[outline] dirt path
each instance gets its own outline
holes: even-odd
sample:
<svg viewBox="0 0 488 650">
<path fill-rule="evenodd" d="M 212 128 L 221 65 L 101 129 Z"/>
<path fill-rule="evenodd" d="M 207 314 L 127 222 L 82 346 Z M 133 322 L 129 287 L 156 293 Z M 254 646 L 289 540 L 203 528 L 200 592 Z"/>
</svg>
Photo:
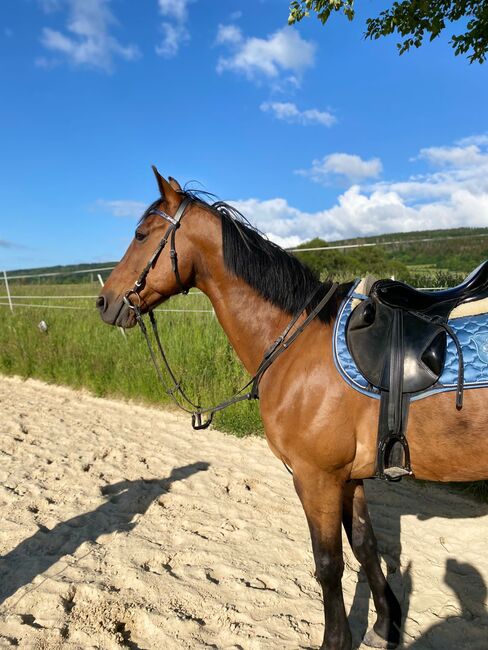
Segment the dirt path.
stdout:
<svg viewBox="0 0 488 650">
<path fill-rule="evenodd" d="M 51 650 L 59 648 L 129 648 L 143 650 L 197 648 L 240 649 L 318 648 L 322 634 L 322 606 L 315 580 L 307 527 L 289 476 L 261 439 L 240 440 L 217 431 L 193 432 L 186 418 L 165 411 L 108 400 L 39 382 L 0 377 L 0 515 L 0 648 L 14 647 Z M 488 615 L 486 607 L 488 572 L 488 508 L 442 490 L 414 485 L 387 486 L 372 483 L 367 487 L 381 551 L 393 587 L 408 611 L 405 627 L 405 648 L 438 650 L 488 649 Z M 373 619 L 368 589 L 347 547 L 344 592 L 357 647 L 369 619 Z"/>
</svg>

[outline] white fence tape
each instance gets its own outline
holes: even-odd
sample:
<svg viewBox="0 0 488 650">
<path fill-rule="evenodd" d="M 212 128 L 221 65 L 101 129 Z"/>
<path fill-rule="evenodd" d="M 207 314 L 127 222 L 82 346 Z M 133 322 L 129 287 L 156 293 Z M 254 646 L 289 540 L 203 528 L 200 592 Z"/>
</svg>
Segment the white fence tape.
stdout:
<svg viewBox="0 0 488 650">
<path fill-rule="evenodd" d="M 99 296 L 95 294 L 91 295 L 80 295 L 76 294 L 70 295 L 49 295 L 40 294 L 36 295 L 11 295 L 12 300 L 23 299 L 65 299 L 89 299 L 94 300 Z M 202 292 L 193 291 L 187 295 L 193 297 L 198 295 L 201 296 Z M 8 299 L 8 295 L 0 295 L 0 300 L 4 299 Z"/>
<path fill-rule="evenodd" d="M 14 307 L 38 308 L 51 309 L 77 310 L 88 311 L 95 313 L 96 309 L 94 308 L 73 306 L 57 305 L 31 304 L 19 303 L 12 303 Z M 168 312 L 169 313 L 208 313 L 212 314 L 214 313 L 212 309 L 180 309 L 158 308 L 153 310 L 162 313 Z M 10 307 L 9 302 L 0 302 L 0 306 Z"/>
<path fill-rule="evenodd" d="M 113 270 L 115 267 L 111 265 L 110 267 L 92 268 L 82 270 L 68 271 L 50 272 L 34 274 L 12 275 L 8 275 L 8 280 L 29 279 L 43 277 L 50 277 L 72 275 L 87 274 L 97 273 L 101 271 Z"/>
<path fill-rule="evenodd" d="M 321 247 L 299 248 L 287 248 L 287 252 L 294 252 L 298 253 L 303 252 L 322 251 L 357 248 L 363 248 L 379 246 L 398 245 L 420 243 L 461 239 L 467 239 L 483 237 L 488 237 L 488 233 L 478 233 L 480 234 L 466 235 L 457 235 L 434 238 L 417 238 L 408 240 L 404 240 L 369 242 L 361 244 L 346 244 L 325 246 Z"/>
</svg>

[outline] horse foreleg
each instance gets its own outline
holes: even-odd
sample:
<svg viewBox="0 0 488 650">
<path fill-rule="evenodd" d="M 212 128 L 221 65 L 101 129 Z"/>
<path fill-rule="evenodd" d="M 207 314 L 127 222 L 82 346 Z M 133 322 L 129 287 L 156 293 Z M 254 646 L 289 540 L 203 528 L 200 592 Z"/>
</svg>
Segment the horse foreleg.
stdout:
<svg viewBox="0 0 488 650">
<path fill-rule="evenodd" d="M 341 580 L 344 567 L 342 552 L 341 525 L 342 516 L 343 482 L 332 476 L 308 466 L 301 471 L 294 468 L 294 483 L 305 512 L 309 526 L 316 568 L 316 576 L 322 588 L 324 601 L 325 629 L 321 650 L 351 650 L 352 639 L 345 611 Z"/>
<path fill-rule="evenodd" d="M 355 556 L 365 571 L 371 590 L 377 614 L 377 619 L 372 629 L 368 631 L 363 641 L 367 646 L 381 648 L 394 648 L 399 644 L 400 638 L 401 616 L 401 608 L 398 601 L 386 580 L 380 565 L 375 535 L 371 524 L 362 481 L 351 481 L 346 484 L 344 491 L 343 516 L 343 524 L 352 549 Z"/>
</svg>

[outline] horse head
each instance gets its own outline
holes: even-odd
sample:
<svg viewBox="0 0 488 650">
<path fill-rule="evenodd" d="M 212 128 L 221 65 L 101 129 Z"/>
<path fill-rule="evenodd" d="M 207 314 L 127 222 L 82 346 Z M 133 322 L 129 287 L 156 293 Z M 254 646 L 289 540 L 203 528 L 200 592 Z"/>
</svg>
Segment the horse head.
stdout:
<svg viewBox="0 0 488 650">
<path fill-rule="evenodd" d="M 134 308 L 144 313 L 153 309 L 173 295 L 187 291 L 194 283 L 194 248 L 188 235 L 191 229 L 187 213 L 191 211 L 191 198 L 185 194 L 176 180 L 170 177 L 168 181 L 160 175 L 157 169 L 153 167 L 160 194 L 160 198 L 150 205 L 139 221 L 133 239 L 123 257 L 112 272 L 97 299 L 96 304 L 102 318 L 106 323 L 126 328 L 133 327 L 136 323 Z M 176 253 L 176 240 L 178 244 L 178 253 Z"/>
</svg>

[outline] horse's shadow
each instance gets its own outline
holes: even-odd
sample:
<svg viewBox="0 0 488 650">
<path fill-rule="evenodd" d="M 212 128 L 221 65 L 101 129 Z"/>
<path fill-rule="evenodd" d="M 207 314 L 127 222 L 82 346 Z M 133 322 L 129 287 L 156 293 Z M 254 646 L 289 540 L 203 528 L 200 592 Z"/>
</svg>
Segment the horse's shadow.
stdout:
<svg viewBox="0 0 488 650">
<path fill-rule="evenodd" d="M 453 497 L 445 490 L 440 490 L 437 485 L 427 489 L 407 481 L 403 484 L 389 485 L 368 481 L 365 486 L 370 514 L 374 529 L 377 534 L 379 551 L 386 564 L 388 577 L 402 606 L 403 622 L 407 619 L 412 589 L 411 563 L 401 572 L 400 558 L 402 549 L 401 540 L 401 515 L 414 515 L 420 520 L 427 520 L 436 517 L 452 519 L 479 517 L 488 514 L 488 504 L 478 503 L 466 499 L 462 508 L 452 508 Z M 403 639 L 401 646 L 421 650 L 457 650 L 461 647 L 469 647 L 474 650 L 484 650 L 488 645 L 486 638 L 477 646 L 476 631 L 459 623 L 466 622 L 476 616 L 480 627 L 488 625 L 488 613 L 484 607 L 487 591 L 483 578 L 474 566 L 450 558 L 446 563 L 445 583 L 456 595 L 461 607 L 451 604 L 453 615 L 448 614 L 439 624 L 433 626 L 413 642 Z M 357 644 L 367 631 L 370 591 L 365 577 L 361 570 L 349 616 Z M 459 495 L 454 495 L 454 499 L 459 499 Z"/>
<path fill-rule="evenodd" d="M 488 613 L 483 606 L 488 592 L 483 578 L 475 567 L 468 563 L 461 563 L 454 559 L 448 559 L 446 565 L 445 582 L 456 595 L 459 602 L 460 608 L 450 603 L 448 607 L 453 611 L 444 620 L 432 626 L 418 639 L 408 645 L 408 650 L 425 650 L 433 648 L 446 650 L 464 648 L 469 647 L 470 650 L 485 650 L 488 644 L 487 637 Z M 474 616 L 478 617 L 476 631 L 471 622 Z"/>
<path fill-rule="evenodd" d="M 94 510 L 60 523 L 51 529 L 43 527 L 30 537 L 21 542 L 16 548 L 0 558 L 0 604 L 23 586 L 32 582 L 35 577 L 43 573 L 64 556 L 71 555 L 85 542 L 95 542 L 100 535 L 116 532 L 130 531 L 137 524 L 133 520 L 136 514 L 144 514 L 154 500 L 171 489 L 172 483 L 186 479 L 198 472 L 208 470 L 209 464 L 205 462 L 197 462 L 189 465 L 173 469 L 169 477 L 162 479 L 123 481 L 102 487 L 102 495 L 109 497 L 104 503 Z"/>
</svg>

